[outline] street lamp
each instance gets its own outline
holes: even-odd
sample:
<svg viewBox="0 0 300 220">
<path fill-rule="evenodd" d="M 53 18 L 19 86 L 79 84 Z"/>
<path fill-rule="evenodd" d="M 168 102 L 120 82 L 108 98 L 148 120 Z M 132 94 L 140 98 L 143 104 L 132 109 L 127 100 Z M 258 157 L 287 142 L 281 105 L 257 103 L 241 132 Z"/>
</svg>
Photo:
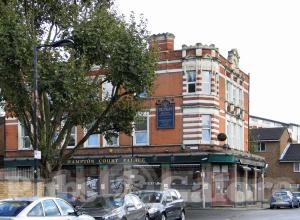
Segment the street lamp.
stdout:
<svg viewBox="0 0 300 220">
<path fill-rule="evenodd" d="M 133 158 L 134 154 L 134 142 L 135 128 L 135 123 L 133 123 L 133 129 L 131 135 L 131 158 Z"/>
<path fill-rule="evenodd" d="M 33 60 L 34 65 L 33 78 L 33 119 L 34 141 L 33 145 L 34 155 L 34 195 L 37 196 L 37 167 L 37 159 L 41 159 L 41 156 L 39 151 L 38 150 L 38 137 L 37 139 L 38 131 L 38 116 L 37 112 L 38 98 L 38 80 L 37 61 L 38 57 L 37 53 L 40 48 L 53 47 L 51 48 L 59 47 L 68 46 L 66 45 L 74 44 L 74 40 L 67 38 L 69 39 L 64 39 L 54 42 L 50 44 L 43 44 L 37 45 L 33 47 L 33 51 L 34 55 Z"/>
</svg>

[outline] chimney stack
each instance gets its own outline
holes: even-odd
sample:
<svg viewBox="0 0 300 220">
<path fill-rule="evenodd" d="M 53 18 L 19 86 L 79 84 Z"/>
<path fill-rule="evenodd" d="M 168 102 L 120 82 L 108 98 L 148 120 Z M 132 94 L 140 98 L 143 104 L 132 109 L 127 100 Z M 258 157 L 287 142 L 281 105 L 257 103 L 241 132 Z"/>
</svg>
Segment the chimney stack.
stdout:
<svg viewBox="0 0 300 220">
<path fill-rule="evenodd" d="M 171 33 L 162 33 L 160 34 L 152 35 L 150 38 L 150 47 L 154 47 L 159 49 L 161 51 L 174 50 L 174 41 L 175 35 Z"/>
</svg>

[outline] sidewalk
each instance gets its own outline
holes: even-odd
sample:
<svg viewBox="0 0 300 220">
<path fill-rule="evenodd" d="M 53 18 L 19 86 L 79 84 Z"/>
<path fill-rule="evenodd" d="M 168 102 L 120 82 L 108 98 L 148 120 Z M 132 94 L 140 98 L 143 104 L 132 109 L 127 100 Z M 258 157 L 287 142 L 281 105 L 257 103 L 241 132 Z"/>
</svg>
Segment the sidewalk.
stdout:
<svg viewBox="0 0 300 220">
<path fill-rule="evenodd" d="M 186 205 L 186 209 L 191 210 L 262 210 L 270 208 L 268 203 L 263 203 L 263 207 L 261 204 L 253 205 L 241 206 L 235 206 L 237 207 L 229 206 L 222 206 L 210 207 L 202 208 L 202 204 L 188 204 Z"/>
</svg>

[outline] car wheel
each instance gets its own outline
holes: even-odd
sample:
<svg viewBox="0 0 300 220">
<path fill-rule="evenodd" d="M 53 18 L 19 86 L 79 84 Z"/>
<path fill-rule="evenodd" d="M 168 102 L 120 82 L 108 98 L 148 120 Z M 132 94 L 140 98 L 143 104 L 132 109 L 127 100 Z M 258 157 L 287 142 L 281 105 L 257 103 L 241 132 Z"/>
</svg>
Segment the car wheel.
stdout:
<svg viewBox="0 0 300 220">
<path fill-rule="evenodd" d="M 274 209 L 274 206 L 272 205 L 270 205 L 270 209 Z"/>
<path fill-rule="evenodd" d="M 185 214 L 183 210 L 181 213 L 181 215 L 180 220 L 185 220 Z"/>
</svg>

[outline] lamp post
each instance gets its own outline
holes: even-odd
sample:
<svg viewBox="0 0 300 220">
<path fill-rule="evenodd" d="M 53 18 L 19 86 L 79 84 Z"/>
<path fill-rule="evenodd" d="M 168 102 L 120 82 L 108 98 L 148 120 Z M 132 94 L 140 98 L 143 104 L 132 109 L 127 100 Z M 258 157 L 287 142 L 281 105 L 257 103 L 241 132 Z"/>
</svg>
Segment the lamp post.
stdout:
<svg viewBox="0 0 300 220">
<path fill-rule="evenodd" d="M 135 121 L 133 121 L 132 124 L 131 139 L 131 158 L 133 158 L 134 154 L 134 144 L 135 136 L 134 138 L 135 134 Z"/>
<path fill-rule="evenodd" d="M 37 66 L 38 54 L 38 50 L 41 48 L 51 47 L 53 48 L 58 47 L 62 47 L 71 44 L 75 42 L 71 39 L 64 39 L 52 43 L 50 44 L 43 44 L 37 45 L 33 47 L 33 51 L 34 55 L 33 60 L 34 67 L 33 76 L 33 115 L 34 117 L 32 119 L 33 123 L 34 139 L 33 147 L 34 153 L 34 195 L 37 196 L 37 180 L 38 176 L 37 169 L 37 161 L 41 156 L 39 151 L 38 150 L 38 114 L 37 110 L 38 104 L 38 73 Z"/>
</svg>

